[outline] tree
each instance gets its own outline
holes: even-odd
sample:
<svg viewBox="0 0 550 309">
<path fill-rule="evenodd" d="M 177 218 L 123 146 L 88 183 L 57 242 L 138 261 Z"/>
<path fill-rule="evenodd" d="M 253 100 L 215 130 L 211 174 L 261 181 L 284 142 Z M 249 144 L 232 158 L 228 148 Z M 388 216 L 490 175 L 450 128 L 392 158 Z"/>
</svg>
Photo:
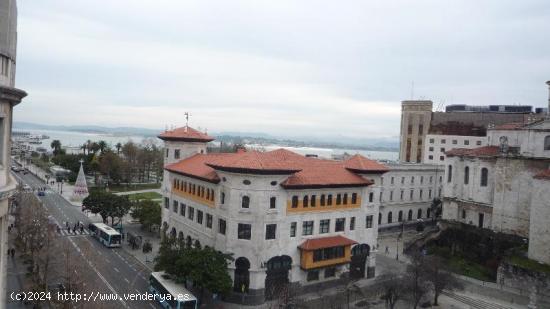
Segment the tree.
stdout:
<svg viewBox="0 0 550 309">
<path fill-rule="evenodd" d="M 420 251 L 414 250 L 410 256 L 410 264 L 407 265 L 406 274 L 406 278 L 407 288 L 412 299 L 413 303 L 413 308 L 416 309 L 418 305 L 422 299 L 427 293 L 429 289 L 429 285 L 426 279 L 426 262 L 424 256 Z"/>
<path fill-rule="evenodd" d="M 120 155 L 120 151 L 122 147 L 122 145 L 119 141 L 115 146 L 115 147 L 117 151 L 117 155 Z"/>
<path fill-rule="evenodd" d="M 440 213 L 441 211 L 441 207 L 442 203 L 440 199 L 436 197 L 432 200 L 430 207 L 432 215 L 432 221 L 434 221 Z"/>
<path fill-rule="evenodd" d="M 107 176 L 108 181 L 112 181 L 118 184 L 122 181 L 123 177 L 122 173 L 124 164 L 123 160 L 117 155 L 110 150 L 106 150 L 99 158 L 99 170 L 102 174 Z"/>
<path fill-rule="evenodd" d="M 161 222 L 161 206 L 157 202 L 149 200 L 141 200 L 133 203 L 131 214 L 133 218 L 138 220 L 142 224 L 142 228 L 151 230 L 154 225 L 160 226 Z"/>
<path fill-rule="evenodd" d="M 426 279 L 431 283 L 434 294 L 434 301 L 433 305 L 436 306 L 438 305 L 438 298 L 441 293 L 444 289 L 448 290 L 459 289 L 463 288 L 459 281 L 451 273 L 447 263 L 441 257 L 435 256 L 426 257 Z"/>
<path fill-rule="evenodd" d="M 111 225 L 115 226 L 115 218 L 119 218 L 117 224 L 121 222 L 123 216 L 129 212 L 131 204 L 127 196 L 120 196 L 104 191 L 97 190 L 91 191 L 90 195 L 83 200 L 83 210 L 88 210 L 95 214 L 100 214 L 104 223 L 107 223 L 109 218 L 111 218 Z"/>
<path fill-rule="evenodd" d="M 161 243 L 157 257 L 155 259 L 155 270 L 163 270 L 167 273 L 175 277 L 176 282 L 186 284 L 187 281 L 192 281 L 195 287 L 200 290 L 199 302 L 202 302 L 206 289 L 212 293 L 225 294 L 231 289 L 232 281 L 228 273 L 228 268 L 229 262 L 234 258 L 229 254 L 225 254 L 210 247 L 188 247 L 184 244 L 175 238 L 165 237 Z"/>
<path fill-rule="evenodd" d="M 62 146 L 60 140 L 56 140 L 58 139 L 51 141 L 51 145 L 50 145 L 53 150 L 54 157 L 55 156 L 59 154 L 60 154 Z"/>
<path fill-rule="evenodd" d="M 100 140 L 97 144 L 100 152 L 102 153 L 109 148 L 107 142 L 103 140 Z"/>
<path fill-rule="evenodd" d="M 403 298 L 406 292 L 406 288 L 401 277 L 394 272 L 390 272 L 385 274 L 380 277 L 381 285 L 381 290 L 382 298 L 385 302 L 388 309 L 393 309 L 398 301 Z"/>
</svg>

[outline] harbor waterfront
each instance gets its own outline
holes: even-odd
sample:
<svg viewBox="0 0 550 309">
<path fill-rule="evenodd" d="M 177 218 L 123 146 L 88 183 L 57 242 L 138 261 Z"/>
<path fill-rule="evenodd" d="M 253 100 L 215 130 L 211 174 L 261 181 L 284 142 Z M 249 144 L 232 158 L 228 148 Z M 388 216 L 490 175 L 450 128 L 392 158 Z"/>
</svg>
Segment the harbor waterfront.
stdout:
<svg viewBox="0 0 550 309">
<path fill-rule="evenodd" d="M 120 142 L 122 144 L 131 141 L 138 143 L 147 140 L 159 144 L 158 139 L 151 136 L 129 135 L 118 135 L 69 131 L 47 130 L 27 130 L 14 128 L 14 133 L 23 132 L 28 132 L 32 136 L 41 136 L 45 135 L 47 138 L 41 140 L 43 144 L 35 145 L 50 150 L 50 145 L 53 140 L 59 140 L 63 146 L 74 147 L 79 147 L 89 140 L 94 141 L 104 140 L 112 146 Z M 296 147 L 273 144 L 269 145 L 249 144 L 245 145 L 250 148 L 268 151 L 282 148 L 304 155 L 316 155 L 323 158 L 332 158 L 343 155 L 345 153 L 352 155 L 356 154 L 360 154 L 375 160 L 390 161 L 396 161 L 399 155 L 397 151 L 377 151 L 353 149 L 328 148 L 310 147 Z"/>
</svg>

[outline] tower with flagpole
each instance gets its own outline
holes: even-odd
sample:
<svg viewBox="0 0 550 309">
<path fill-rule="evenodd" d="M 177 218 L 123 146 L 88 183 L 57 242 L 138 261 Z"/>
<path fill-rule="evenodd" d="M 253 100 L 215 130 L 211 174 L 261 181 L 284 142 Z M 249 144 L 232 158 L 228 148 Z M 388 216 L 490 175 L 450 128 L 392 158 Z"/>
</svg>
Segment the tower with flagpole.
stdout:
<svg viewBox="0 0 550 309">
<path fill-rule="evenodd" d="M 75 184 L 73 192 L 71 199 L 73 201 L 81 201 L 88 196 L 89 193 L 85 176 L 83 169 L 83 161 L 82 159 L 78 162 L 80 162 L 80 167 L 78 175 Z"/>
</svg>

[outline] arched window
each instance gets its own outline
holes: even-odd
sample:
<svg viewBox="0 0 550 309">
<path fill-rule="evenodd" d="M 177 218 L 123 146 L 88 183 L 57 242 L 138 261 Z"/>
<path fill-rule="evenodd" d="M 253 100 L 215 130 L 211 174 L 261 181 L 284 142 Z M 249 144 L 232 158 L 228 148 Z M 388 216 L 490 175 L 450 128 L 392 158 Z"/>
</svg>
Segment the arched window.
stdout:
<svg viewBox="0 0 550 309">
<path fill-rule="evenodd" d="M 452 180 L 452 167 L 450 164 L 448 167 L 448 175 L 447 175 L 448 177 L 447 182 L 449 182 L 449 184 Z"/>
<path fill-rule="evenodd" d="M 307 195 L 303 197 L 303 207 L 308 207 L 309 205 L 308 206 L 309 202 L 309 198 Z"/>
<path fill-rule="evenodd" d="M 293 196 L 292 198 L 292 202 L 291 207 L 293 208 L 297 208 L 298 206 L 298 196 Z"/>
<path fill-rule="evenodd" d="M 388 218 L 387 223 L 392 223 L 392 214 L 391 210 L 388 214 Z"/>
<path fill-rule="evenodd" d="M 413 218 L 413 211 L 411 210 L 409 210 L 408 215 L 408 221 L 411 221 Z"/>
<path fill-rule="evenodd" d="M 225 202 L 225 193 L 223 192 L 221 192 L 221 196 L 220 201 L 221 199 L 221 204 L 224 204 Z"/>
<path fill-rule="evenodd" d="M 248 289 L 250 281 L 249 277 L 249 273 L 250 263 L 248 259 L 244 257 L 240 257 L 235 261 L 234 284 L 233 288 L 235 292 L 244 293 L 248 293 Z"/>
<path fill-rule="evenodd" d="M 464 170 L 464 183 L 466 186 L 469 182 L 469 168 L 467 165 Z"/>
<path fill-rule="evenodd" d="M 381 225 L 382 221 L 382 213 L 379 213 L 378 218 L 378 225 Z"/>
<path fill-rule="evenodd" d="M 550 135 L 548 136 L 546 136 L 544 142 L 544 150 L 550 150 Z"/>
<path fill-rule="evenodd" d="M 486 168 L 482 168 L 481 171 L 481 177 L 480 186 L 485 187 L 487 186 L 488 182 L 488 169 Z"/>
<path fill-rule="evenodd" d="M 403 211 L 400 210 L 398 214 L 398 222 L 402 222 L 403 220 Z"/>
<path fill-rule="evenodd" d="M 249 196 L 243 196 L 242 199 L 242 208 L 249 208 L 250 200 Z"/>
<path fill-rule="evenodd" d="M 431 214 L 431 210 L 429 207 L 427 210 L 427 218 L 430 218 Z"/>
<path fill-rule="evenodd" d="M 417 219 L 423 218 L 422 217 L 422 209 L 418 209 L 417 215 Z"/>
</svg>

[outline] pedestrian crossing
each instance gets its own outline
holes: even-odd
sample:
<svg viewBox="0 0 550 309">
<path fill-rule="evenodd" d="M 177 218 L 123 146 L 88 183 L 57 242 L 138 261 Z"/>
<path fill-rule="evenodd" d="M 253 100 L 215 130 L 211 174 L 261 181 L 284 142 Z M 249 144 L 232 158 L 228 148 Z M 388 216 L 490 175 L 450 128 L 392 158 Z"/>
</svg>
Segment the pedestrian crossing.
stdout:
<svg viewBox="0 0 550 309">
<path fill-rule="evenodd" d="M 64 236 L 87 236 L 92 235 L 92 232 L 89 230 L 85 228 L 81 232 L 79 228 L 78 227 L 74 233 L 73 234 L 73 230 L 71 228 L 70 232 L 66 229 L 61 229 L 59 232 L 58 230 L 59 235 Z"/>
</svg>

